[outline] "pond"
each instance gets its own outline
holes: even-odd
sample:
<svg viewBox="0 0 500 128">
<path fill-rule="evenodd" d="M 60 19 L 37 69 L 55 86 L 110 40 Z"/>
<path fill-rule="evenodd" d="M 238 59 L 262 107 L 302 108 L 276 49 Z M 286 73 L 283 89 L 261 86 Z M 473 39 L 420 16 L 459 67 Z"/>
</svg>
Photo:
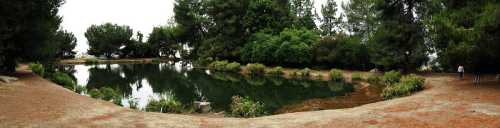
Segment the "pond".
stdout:
<svg viewBox="0 0 500 128">
<path fill-rule="evenodd" d="M 194 69 L 190 64 L 176 63 L 172 63 L 150 64 L 112 64 L 90 65 L 65 65 L 65 70 L 74 76 L 79 86 L 84 86 L 86 90 L 97 89 L 107 87 L 117 90 L 119 94 L 123 96 L 119 102 L 125 107 L 130 107 L 131 100 L 140 109 L 144 109 L 150 101 L 158 99 L 167 95 L 173 97 L 185 106 L 192 108 L 195 101 L 207 101 L 211 103 L 211 112 L 218 112 L 229 111 L 233 96 L 247 97 L 255 101 L 263 103 L 266 113 L 276 114 L 293 112 L 345 108 L 353 107 L 382 100 L 380 93 L 383 87 L 377 86 L 365 86 L 358 84 L 342 83 L 316 80 L 302 79 L 288 79 L 277 77 L 249 76 L 238 74 L 215 72 L 203 69 Z M 88 95 L 85 91 L 81 95 Z"/>
</svg>

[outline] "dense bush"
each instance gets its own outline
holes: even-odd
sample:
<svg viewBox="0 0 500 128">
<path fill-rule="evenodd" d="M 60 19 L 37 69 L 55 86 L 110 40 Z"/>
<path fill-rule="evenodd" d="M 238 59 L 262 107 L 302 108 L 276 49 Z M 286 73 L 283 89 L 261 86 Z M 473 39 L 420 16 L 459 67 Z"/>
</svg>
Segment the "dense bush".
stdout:
<svg viewBox="0 0 500 128">
<path fill-rule="evenodd" d="M 382 78 L 378 75 L 376 74 L 372 74 L 370 75 L 369 75 L 367 79 L 368 83 L 373 84 L 380 84 Z"/>
<path fill-rule="evenodd" d="M 262 64 L 256 63 L 254 64 L 247 64 L 246 67 L 246 71 L 247 69 L 249 73 L 254 75 L 257 74 L 263 74 L 265 71 L 266 66 Z"/>
<path fill-rule="evenodd" d="M 158 100 L 153 100 L 148 103 L 146 107 L 146 111 L 153 112 L 172 113 L 180 113 L 183 111 L 183 107 L 182 103 L 177 100 L 173 95 L 164 95 Z"/>
<path fill-rule="evenodd" d="M 247 117 L 245 118 L 261 116 L 266 114 L 265 110 L 264 109 L 264 104 L 260 102 L 252 101 L 250 98 L 246 97 L 234 96 L 232 97 L 231 110 L 230 115 L 236 117 Z"/>
<path fill-rule="evenodd" d="M 280 66 L 276 66 L 278 67 L 275 67 L 271 69 L 267 72 L 267 74 L 275 76 L 280 76 L 284 74 L 283 68 Z"/>
<path fill-rule="evenodd" d="M 425 79 L 416 75 L 412 74 L 410 75 L 404 76 L 401 80 L 401 81 L 393 85 L 390 85 L 385 88 L 382 93 L 382 96 L 387 99 L 404 96 L 410 95 L 410 94 L 424 89 L 424 87 Z"/>
<path fill-rule="evenodd" d="M 279 35 L 275 35 L 264 32 L 260 32 L 256 33 L 250 38 L 250 42 L 245 45 L 241 51 L 241 60 L 249 62 L 271 63 L 290 64 L 305 64 L 310 63 L 313 57 L 312 50 L 312 45 L 319 40 L 319 35 L 315 32 L 310 30 L 304 29 L 284 29 Z"/>
<path fill-rule="evenodd" d="M 239 72 L 241 69 L 241 64 L 237 62 L 233 62 L 231 63 L 230 63 L 226 65 L 224 70 L 230 72 Z"/>
<path fill-rule="evenodd" d="M 121 102 L 122 97 L 119 93 L 119 91 L 109 87 L 103 87 L 99 89 L 91 89 L 88 94 L 93 98 L 100 99 L 107 101 L 111 101 L 115 104 L 118 105 L 122 105 Z"/>
<path fill-rule="evenodd" d="M 349 37 L 343 34 L 339 34 L 333 37 L 329 36 L 323 37 L 320 41 L 313 46 L 314 56 L 314 63 L 322 65 L 335 65 L 335 67 L 353 69 L 366 69 L 371 68 L 372 64 L 370 62 L 370 56 L 369 51 L 366 45 L 361 43 L 361 40 L 353 37 Z"/>
<path fill-rule="evenodd" d="M 330 77 L 332 81 L 334 81 L 339 82 L 344 81 L 343 72 L 342 70 L 336 69 L 332 69 L 330 72 Z"/>
<path fill-rule="evenodd" d="M 29 63 L 29 68 L 31 69 L 33 73 L 37 74 L 42 77 L 45 77 L 45 69 L 43 65 L 39 63 L 31 63 L 30 65 Z"/>
<path fill-rule="evenodd" d="M 383 84 L 390 85 L 394 84 L 400 81 L 401 77 L 401 73 L 397 71 L 388 71 L 390 72 L 385 72 L 383 78 L 382 76 L 382 81 L 385 83 Z"/>
<path fill-rule="evenodd" d="M 353 72 L 351 75 L 351 80 L 354 81 L 358 81 L 362 80 L 361 74 L 357 72 Z"/>
<path fill-rule="evenodd" d="M 74 90 L 76 86 L 76 83 L 74 79 L 67 74 L 62 72 L 56 72 L 52 74 L 51 73 L 50 80 L 53 81 L 55 83 L 64 87 L 71 90 Z"/>
</svg>

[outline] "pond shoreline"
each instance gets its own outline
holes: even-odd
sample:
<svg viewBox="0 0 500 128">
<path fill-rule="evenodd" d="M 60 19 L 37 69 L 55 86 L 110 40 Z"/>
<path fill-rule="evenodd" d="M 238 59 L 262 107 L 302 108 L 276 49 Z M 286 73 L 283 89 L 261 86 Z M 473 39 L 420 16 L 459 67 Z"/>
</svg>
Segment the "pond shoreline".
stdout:
<svg viewBox="0 0 500 128">
<path fill-rule="evenodd" d="M 500 110 L 500 102 L 495 98 L 500 96 L 499 82 L 487 81 L 479 87 L 471 85 L 471 75 L 466 75 L 466 80 L 460 82 L 449 75 L 437 74 L 427 75 L 426 89 L 411 96 L 369 104 L 353 108 L 292 113 L 247 119 L 231 118 L 217 118 L 170 114 L 142 112 L 120 107 L 108 102 L 94 99 L 74 93 L 27 71 L 19 71 L 15 76 L 21 80 L 4 86 L 0 86 L 0 114 L 0 127 L 133 127 L 312 127 L 384 127 L 493 127 L 499 126 Z M 486 76 L 485 80 L 490 79 Z"/>
</svg>

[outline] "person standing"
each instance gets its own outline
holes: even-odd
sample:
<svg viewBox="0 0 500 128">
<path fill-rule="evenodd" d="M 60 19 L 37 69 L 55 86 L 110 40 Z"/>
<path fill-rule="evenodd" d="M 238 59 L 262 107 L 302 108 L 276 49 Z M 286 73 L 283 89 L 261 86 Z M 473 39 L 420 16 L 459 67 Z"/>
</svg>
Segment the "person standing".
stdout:
<svg viewBox="0 0 500 128">
<path fill-rule="evenodd" d="M 460 80 L 463 80 L 464 76 L 464 67 L 461 65 L 459 65 L 458 70 Z"/>
</svg>

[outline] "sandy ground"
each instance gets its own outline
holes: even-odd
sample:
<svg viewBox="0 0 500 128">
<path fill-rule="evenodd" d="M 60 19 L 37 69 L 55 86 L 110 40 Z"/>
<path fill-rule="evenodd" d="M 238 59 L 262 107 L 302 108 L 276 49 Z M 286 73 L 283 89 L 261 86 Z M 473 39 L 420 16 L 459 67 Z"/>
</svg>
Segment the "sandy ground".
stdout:
<svg viewBox="0 0 500 128">
<path fill-rule="evenodd" d="M 488 81 L 479 86 L 473 86 L 470 81 L 470 77 L 463 81 L 457 80 L 451 76 L 435 74 L 426 76 L 426 90 L 407 97 L 373 103 L 354 108 L 293 113 L 248 119 L 228 118 L 216 118 L 182 115 L 141 112 L 120 107 L 104 101 L 97 100 L 74 93 L 26 71 L 21 71 L 15 75 L 21 79 L 14 83 L 0 85 L 0 128 L 8 127 L 94 127 L 98 128 L 117 127 L 200 127 L 246 127 L 267 128 L 282 127 L 286 128 L 303 127 L 310 128 L 327 127 L 344 128 L 362 127 L 375 128 L 382 127 L 395 128 L 406 127 L 439 128 L 500 128 L 500 82 L 494 81 Z M 485 78 L 492 80 L 494 78 Z"/>
</svg>

